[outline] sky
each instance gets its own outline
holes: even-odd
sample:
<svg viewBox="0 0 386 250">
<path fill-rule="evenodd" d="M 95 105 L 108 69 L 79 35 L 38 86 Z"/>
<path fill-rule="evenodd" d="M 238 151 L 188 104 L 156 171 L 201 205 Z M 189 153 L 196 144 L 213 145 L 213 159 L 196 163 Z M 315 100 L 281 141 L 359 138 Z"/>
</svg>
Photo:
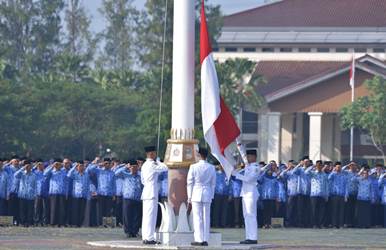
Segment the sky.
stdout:
<svg viewBox="0 0 386 250">
<path fill-rule="evenodd" d="M 209 0 L 208 3 L 215 5 L 221 5 L 221 8 L 224 14 L 230 14 L 241 11 L 256 7 L 262 4 L 265 0 Z M 92 18 L 91 28 L 93 32 L 100 32 L 104 27 L 104 22 L 98 10 L 101 5 L 102 0 L 82 0 L 89 14 Z M 145 0 L 134 0 L 134 3 L 139 9 L 144 7 Z"/>
</svg>

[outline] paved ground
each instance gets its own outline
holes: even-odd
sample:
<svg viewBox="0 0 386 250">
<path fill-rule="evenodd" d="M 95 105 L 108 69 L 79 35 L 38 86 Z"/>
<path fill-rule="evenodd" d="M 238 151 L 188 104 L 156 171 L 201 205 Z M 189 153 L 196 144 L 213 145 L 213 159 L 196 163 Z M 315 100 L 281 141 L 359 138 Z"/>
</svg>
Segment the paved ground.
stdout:
<svg viewBox="0 0 386 250">
<path fill-rule="evenodd" d="M 324 229 L 320 230 L 306 229 L 271 229 L 267 230 L 260 230 L 260 243 L 271 244 L 275 245 L 274 249 L 295 249 L 299 250 L 312 249 L 386 249 L 386 229 Z M 103 250 L 105 248 L 96 248 L 85 244 L 89 241 L 108 240 L 125 240 L 122 230 L 118 228 L 113 229 L 99 228 L 44 228 L 0 227 L 0 249 L 28 249 L 37 250 L 60 249 L 99 249 Z M 243 238 L 244 229 L 213 229 L 223 234 L 223 240 L 230 241 L 237 241 Z"/>
</svg>

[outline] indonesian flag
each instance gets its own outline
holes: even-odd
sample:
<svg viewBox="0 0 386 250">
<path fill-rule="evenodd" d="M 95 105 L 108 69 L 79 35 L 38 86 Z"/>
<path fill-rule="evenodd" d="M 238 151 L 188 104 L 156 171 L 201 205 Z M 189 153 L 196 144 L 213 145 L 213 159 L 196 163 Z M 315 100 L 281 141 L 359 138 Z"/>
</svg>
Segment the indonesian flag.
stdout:
<svg viewBox="0 0 386 250">
<path fill-rule="evenodd" d="M 355 80 L 355 58 L 353 54 L 352 59 L 350 70 L 350 86 L 353 90 L 355 86 L 354 78 Z"/>
<path fill-rule="evenodd" d="M 237 125 L 231 113 L 220 95 L 220 90 L 214 61 L 211 46 L 209 39 L 205 14 L 204 1 L 202 1 L 201 18 L 200 43 L 201 80 L 201 104 L 203 128 L 204 136 L 206 141 L 210 147 L 212 155 L 217 158 L 217 159 L 223 167 L 228 178 L 228 180 L 230 176 L 235 164 L 230 146 L 240 134 L 240 130 Z"/>
</svg>

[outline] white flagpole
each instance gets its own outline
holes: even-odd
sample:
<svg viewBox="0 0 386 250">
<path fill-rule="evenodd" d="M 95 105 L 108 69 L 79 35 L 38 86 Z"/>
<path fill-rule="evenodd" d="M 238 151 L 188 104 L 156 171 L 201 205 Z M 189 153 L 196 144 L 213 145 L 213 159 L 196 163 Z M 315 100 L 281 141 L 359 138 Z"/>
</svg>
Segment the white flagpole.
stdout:
<svg viewBox="0 0 386 250">
<path fill-rule="evenodd" d="M 350 67 L 351 73 L 352 74 L 350 79 L 351 93 L 351 100 L 353 104 L 355 97 L 355 61 L 355 57 L 353 53 L 351 65 Z M 350 161 L 353 161 L 353 157 L 354 141 L 354 127 L 352 124 L 350 131 Z"/>
</svg>

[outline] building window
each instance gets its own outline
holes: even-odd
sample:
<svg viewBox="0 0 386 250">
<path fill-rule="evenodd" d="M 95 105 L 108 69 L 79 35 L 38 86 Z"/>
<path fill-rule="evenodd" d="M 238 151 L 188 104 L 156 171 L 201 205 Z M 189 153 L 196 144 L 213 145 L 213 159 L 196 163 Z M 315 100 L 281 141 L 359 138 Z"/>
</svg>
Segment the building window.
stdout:
<svg viewBox="0 0 386 250">
<path fill-rule="evenodd" d="M 292 48 L 280 48 L 280 52 L 292 52 Z"/>
<path fill-rule="evenodd" d="M 274 52 L 274 48 L 262 48 L 262 52 Z"/>
<path fill-rule="evenodd" d="M 373 52 L 378 53 L 384 53 L 385 51 L 385 49 L 383 48 L 375 48 L 374 47 Z"/>
<path fill-rule="evenodd" d="M 247 47 L 242 49 L 244 50 L 242 51 L 247 52 L 256 52 L 256 48 Z"/>
<path fill-rule="evenodd" d="M 242 116 L 242 131 L 243 133 L 252 134 L 257 134 L 258 132 L 258 117 L 257 113 L 245 111 L 243 111 Z"/>
<path fill-rule="evenodd" d="M 354 48 L 354 51 L 357 52 L 362 53 L 366 53 L 367 51 L 367 49 L 365 48 Z"/>
<path fill-rule="evenodd" d="M 348 48 L 336 48 L 336 52 L 340 53 L 344 53 L 348 52 Z"/>
<path fill-rule="evenodd" d="M 311 52 L 311 48 L 299 48 L 298 51 L 304 53 L 306 52 L 307 53 Z"/>
<path fill-rule="evenodd" d="M 317 52 L 320 53 L 326 53 L 330 52 L 330 49 L 328 48 L 317 48 Z"/>
<path fill-rule="evenodd" d="M 213 48 L 212 49 L 213 52 L 218 52 L 219 50 L 219 48 L 217 47 L 215 47 Z"/>
<path fill-rule="evenodd" d="M 235 47 L 226 47 L 225 50 L 225 52 L 237 52 L 237 48 Z"/>
</svg>

